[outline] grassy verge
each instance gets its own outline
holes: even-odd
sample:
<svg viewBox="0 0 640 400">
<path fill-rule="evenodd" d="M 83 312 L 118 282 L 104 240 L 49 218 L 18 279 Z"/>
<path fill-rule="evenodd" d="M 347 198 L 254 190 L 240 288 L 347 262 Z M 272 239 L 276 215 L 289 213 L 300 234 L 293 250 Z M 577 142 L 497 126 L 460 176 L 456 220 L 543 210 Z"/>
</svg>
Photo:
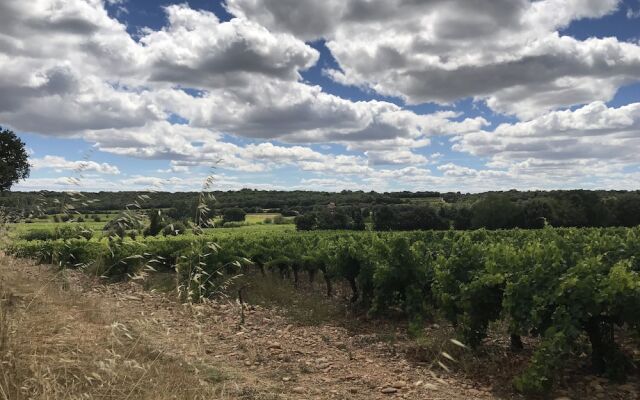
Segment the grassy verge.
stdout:
<svg viewBox="0 0 640 400">
<path fill-rule="evenodd" d="M 231 375 L 214 365 L 192 365 L 166 348 L 157 346 L 147 338 L 147 332 L 138 331 L 129 325 L 118 322 L 113 304 L 90 300 L 69 288 L 65 273 L 47 274 L 48 280 L 35 282 L 27 276 L 17 274 L 16 268 L 25 273 L 29 267 L 6 257 L 0 257 L 0 271 L 2 278 L 0 291 L 0 400 L 84 398 L 119 399 L 178 399 L 231 398 L 223 395 L 223 388 Z"/>
</svg>

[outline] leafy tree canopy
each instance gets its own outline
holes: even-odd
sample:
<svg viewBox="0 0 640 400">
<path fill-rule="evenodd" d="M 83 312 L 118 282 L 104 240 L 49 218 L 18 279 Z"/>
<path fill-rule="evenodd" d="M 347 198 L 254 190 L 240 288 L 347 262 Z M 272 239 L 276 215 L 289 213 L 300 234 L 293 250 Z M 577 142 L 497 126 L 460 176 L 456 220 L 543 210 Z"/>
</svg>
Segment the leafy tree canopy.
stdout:
<svg viewBox="0 0 640 400">
<path fill-rule="evenodd" d="M 12 185 L 28 177 L 30 172 L 30 166 L 28 162 L 28 156 L 26 151 L 24 142 L 11 131 L 0 127 L 0 192 L 9 191 Z"/>
</svg>

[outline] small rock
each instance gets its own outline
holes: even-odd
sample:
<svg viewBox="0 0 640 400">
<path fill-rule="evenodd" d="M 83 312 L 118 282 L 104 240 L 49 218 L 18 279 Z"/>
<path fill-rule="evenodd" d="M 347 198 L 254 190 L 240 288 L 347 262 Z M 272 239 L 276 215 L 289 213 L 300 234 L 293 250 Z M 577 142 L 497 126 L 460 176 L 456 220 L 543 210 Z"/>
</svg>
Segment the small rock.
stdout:
<svg viewBox="0 0 640 400">
<path fill-rule="evenodd" d="M 401 389 L 405 387 L 406 386 L 406 382 L 402 381 L 398 381 L 393 384 L 392 387 L 396 389 Z"/>
<path fill-rule="evenodd" d="M 595 390 L 599 392 L 605 391 L 604 390 L 604 389 L 600 383 L 596 380 L 592 380 L 594 381 L 591 381 L 590 386 Z"/>
<path fill-rule="evenodd" d="M 628 383 L 619 386 L 619 389 L 628 392 L 634 392 L 635 390 L 635 388 L 633 384 Z"/>
<path fill-rule="evenodd" d="M 470 389 L 469 388 L 468 393 L 474 396 L 479 396 L 483 394 L 484 393 L 480 391 L 475 389 Z"/>
<path fill-rule="evenodd" d="M 438 388 L 435 384 L 429 383 L 425 383 L 424 386 L 426 389 L 431 390 L 438 390 Z"/>
<path fill-rule="evenodd" d="M 287 382 L 291 380 L 291 378 L 289 377 L 284 377 L 283 376 L 282 381 Z"/>
<path fill-rule="evenodd" d="M 381 390 L 381 392 L 384 394 L 393 394 L 398 392 L 398 389 L 393 387 L 386 387 Z"/>
<path fill-rule="evenodd" d="M 303 387 L 297 386 L 292 389 L 292 392 L 299 394 L 303 394 L 305 391 Z"/>
</svg>

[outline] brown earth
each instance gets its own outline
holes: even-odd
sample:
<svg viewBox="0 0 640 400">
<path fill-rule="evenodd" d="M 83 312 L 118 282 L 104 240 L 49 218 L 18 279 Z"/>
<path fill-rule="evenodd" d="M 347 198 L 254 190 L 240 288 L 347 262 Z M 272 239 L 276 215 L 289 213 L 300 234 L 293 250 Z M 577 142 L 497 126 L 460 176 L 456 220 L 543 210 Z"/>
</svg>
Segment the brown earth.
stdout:
<svg viewBox="0 0 640 400">
<path fill-rule="evenodd" d="M 78 271 L 60 271 L 0 255 L 0 287 L 2 295 L 0 329 L 0 399 L 264 399 L 471 399 L 520 398 L 499 382 L 509 382 L 502 375 L 513 375 L 513 369 L 521 368 L 523 355 L 498 358 L 516 360 L 513 364 L 482 360 L 457 368 L 463 372 L 447 372 L 434 361 L 427 363 L 416 362 L 425 358 L 405 336 L 373 323 L 355 330 L 336 323 L 309 325 L 295 323 L 280 310 L 252 305 L 244 311 L 245 321 L 240 324 L 240 305 L 234 301 L 221 301 L 195 305 L 178 304 L 169 295 L 146 290 L 134 282 L 105 285 Z M 637 398 L 638 384 L 613 385 L 602 379 L 586 376 L 573 383 L 574 390 L 559 391 L 556 395 L 574 398 Z M 501 355 L 506 344 L 495 341 L 494 346 Z M 452 367 L 461 362 L 438 358 Z M 432 326 L 435 335 L 439 326 Z"/>
</svg>

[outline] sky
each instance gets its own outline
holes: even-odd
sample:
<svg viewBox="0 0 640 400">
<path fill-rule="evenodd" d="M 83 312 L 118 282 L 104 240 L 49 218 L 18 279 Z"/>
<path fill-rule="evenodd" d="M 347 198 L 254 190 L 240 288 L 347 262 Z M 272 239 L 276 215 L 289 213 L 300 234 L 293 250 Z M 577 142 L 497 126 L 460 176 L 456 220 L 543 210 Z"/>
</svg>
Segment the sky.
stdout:
<svg viewBox="0 0 640 400">
<path fill-rule="evenodd" d="M 15 131 L 26 143 L 32 166 L 31 176 L 12 190 L 157 190 L 180 191 L 200 190 L 207 176 L 212 176 L 214 189 L 345 190 L 383 191 L 418 190 L 477 192 L 492 190 L 583 189 L 640 189 L 640 0 L 223 0 L 163 1 L 149 0 L 1 0 L 0 11 L 0 126 Z"/>
</svg>

